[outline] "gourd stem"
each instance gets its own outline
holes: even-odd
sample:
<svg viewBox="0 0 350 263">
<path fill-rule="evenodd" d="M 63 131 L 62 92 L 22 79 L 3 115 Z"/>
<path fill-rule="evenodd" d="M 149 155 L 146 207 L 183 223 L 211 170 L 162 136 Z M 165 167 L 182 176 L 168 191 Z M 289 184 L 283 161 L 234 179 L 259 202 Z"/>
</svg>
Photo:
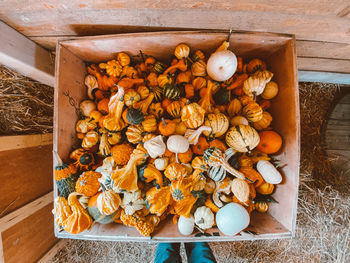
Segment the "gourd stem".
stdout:
<svg viewBox="0 0 350 263">
<path fill-rule="evenodd" d="M 227 42 L 229 42 L 231 36 L 232 30 L 232 29 L 231 27 L 226 41 Z"/>
<path fill-rule="evenodd" d="M 164 118 L 162 117 L 161 119 L 164 124 L 164 126 L 167 126 L 167 124 Z"/>
<path fill-rule="evenodd" d="M 178 157 L 178 153 L 175 153 L 176 158 L 176 162 L 179 163 Z"/>
</svg>

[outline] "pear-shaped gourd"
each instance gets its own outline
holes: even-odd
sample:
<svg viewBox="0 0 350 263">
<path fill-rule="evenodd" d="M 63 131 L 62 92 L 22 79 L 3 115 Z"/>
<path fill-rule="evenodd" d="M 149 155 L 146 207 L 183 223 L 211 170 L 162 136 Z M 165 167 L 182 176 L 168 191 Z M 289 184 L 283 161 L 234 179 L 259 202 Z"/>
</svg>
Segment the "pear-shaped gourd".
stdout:
<svg viewBox="0 0 350 263">
<path fill-rule="evenodd" d="M 180 216 L 178 221 L 177 223 L 179 232 L 183 235 L 187 236 L 192 234 L 193 230 L 194 230 L 194 226 L 195 222 L 193 216 L 188 217 L 190 218 L 183 217 L 185 216 Z"/>
<path fill-rule="evenodd" d="M 149 140 L 144 143 L 144 147 L 147 151 L 151 158 L 156 158 L 164 154 L 166 149 L 166 146 L 164 142 L 163 141 L 163 136 L 161 135 L 159 135 Z"/>
</svg>

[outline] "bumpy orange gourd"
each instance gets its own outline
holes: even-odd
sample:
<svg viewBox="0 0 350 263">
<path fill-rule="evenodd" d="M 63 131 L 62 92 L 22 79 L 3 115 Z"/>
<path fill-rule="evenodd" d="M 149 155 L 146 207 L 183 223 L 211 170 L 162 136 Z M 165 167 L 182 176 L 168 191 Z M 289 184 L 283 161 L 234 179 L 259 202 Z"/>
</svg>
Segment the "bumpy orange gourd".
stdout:
<svg viewBox="0 0 350 263">
<path fill-rule="evenodd" d="M 181 111 L 181 119 L 187 127 L 193 129 L 198 127 L 202 125 L 204 121 L 205 111 L 203 108 L 196 103 L 191 103 L 191 104 L 184 106 Z"/>
<path fill-rule="evenodd" d="M 183 165 L 174 162 L 168 165 L 164 172 L 165 177 L 172 181 L 173 180 L 184 177 L 188 174 L 187 173 L 186 169 Z"/>
<path fill-rule="evenodd" d="M 130 156 L 132 153 L 134 149 L 130 144 L 125 143 L 123 144 L 116 145 L 111 149 L 112 157 L 117 165 L 126 165 L 130 158 Z"/>
<path fill-rule="evenodd" d="M 207 141 L 204 137 L 199 137 L 197 144 L 193 145 L 192 148 L 193 153 L 197 154 L 198 155 L 203 155 L 204 151 L 209 147 L 209 143 Z"/>
<path fill-rule="evenodd" d="M 159 126 L 158 128 L 160 133 L 165 136 L 169 136 L 175 133 L 177 123 L 171 120 L 162 118 L 162 119 L 159 124 Z"/>
<path fill-rule="evenodd" d="M 181 163 L 189 163 L 192 159 L 193 154 L 191 148 L 190 148 L 184 153 L 180 153 L 178 154 L 178 158 Z"/>
<path fill-rule="evenodd" d="M 77 192 L 86 196 L 90 197 L 96 194 L 100 188 L 100 184 L 98 180 L 102 175 L 100 173 L 92 171 L 89 171 L 85 172 L 81 175 L 80 176 L 76 183 L 76 192 Z"/>
</svg>

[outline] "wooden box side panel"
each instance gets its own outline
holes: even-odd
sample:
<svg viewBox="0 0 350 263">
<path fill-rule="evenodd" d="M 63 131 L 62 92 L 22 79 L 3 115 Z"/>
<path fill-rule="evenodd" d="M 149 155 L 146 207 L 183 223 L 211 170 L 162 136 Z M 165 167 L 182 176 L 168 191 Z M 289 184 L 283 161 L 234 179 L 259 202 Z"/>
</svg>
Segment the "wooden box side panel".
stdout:
<svg viewBox="0 0 350 263">
<path fill-rule="evenodd" d="M 273 80 L 277 82 L 279 86 L 279 94 L 272 102 L 271 112 L 273 117 L 272 127 L 283 136 L 283 148 L 274 156 L 286 165 L 279 169 L 282 173 L 283 179 L 282 183 L 277 186 L 273 196 L 280 204 L 270 204 L 269 213 L 272 215 L 288 229 L 294 233 L 295 229 L 299 179 L 300 145 L 300 123 L 299 100 L 295 54 L 295 41 L 291 41 L 268 59 L 268 64 L 274 74 Z"/>
<path fill-rule="evenodd" d="M 73 53 L 85 61 L 94 63 L 109 60 L 115 58 L 118 52 L 125 51 L 132 56 L 138 56 L 140 51 L 147 55 L 151 55 L 161 60 L 168 61 L 176 46 L 180 43 L 188 43 L 193 50 L 201 49 L 205 51 L 207 56 L 213 52 L 223 41 L 227 39 L 227 33 L 204 32 L 192 31 L 185 31 L 181 32 L 161 32 L 141 33 L 88 37 L 82 37 L 77 40 L 67 41 L 61 43 Z M 232 33 L 230 40 L 230 47 L 235 53 L 245 57 L 251 57 L 251 54 L 259 54 L 262 58 L 266 58 L 281 47 L 291 37 L 287 36 L 283 37 L 281 35 L 265 33 L 260 34 L 252 33 Z"/>
<path fill-rule="evenodd" d="M 5 262 L 10 263 L 18 263 L 23 262 L 27 263 L 36 262 L 57 240 L 54 235 L 53 226 L 54 228 L 53 220 L 53 216 L 51 212 L 53 208 L 53 204 L 51 203 L 15 225 L 1 233 Z"/>
<path fill-rule="evenodd" d="M 52 167 L 52 145 L 48 145 L 46 146 L 33 147 L 4 151 L 0 151 L 0 177 L 2 193 L 0 196 L 0 205 L 1 217 L 13 211 L 27 203 L 34 200 L 38 197 L 43 195 L 51 191 L 53 186 L 52 181 L 52 175 L 51 171 Z M 37 165 L 39 161 L 41 165 Z"/>
<path fill-rule="evenodd" d="M 77 142 L 75 128 L 75 124 L 78 118 L 76 108 L 79 109 L 79 103 L 88 96 L 84 83 L 84 79 L 86 74 L 86 67 L 83 61 L 67 49 L 58 44 L 57 53 L 56 76 L 54 114 L 54 150 L 58 152 L 59 156 L 63 159 L 67 158 L 72 148 Z"/>
</svg>

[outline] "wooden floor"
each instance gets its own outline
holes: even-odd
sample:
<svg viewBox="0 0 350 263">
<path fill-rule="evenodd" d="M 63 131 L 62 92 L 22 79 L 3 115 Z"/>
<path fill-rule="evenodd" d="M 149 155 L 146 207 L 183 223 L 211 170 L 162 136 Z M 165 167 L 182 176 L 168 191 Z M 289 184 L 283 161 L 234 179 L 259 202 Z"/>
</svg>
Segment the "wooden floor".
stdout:
<svg viewBox="0 0 350 263">
<path fill-rule="evenodd" d="M 330 114 L 325 131 L 325 136 L 326 150 L 329 156 L 335 157 L 336 161 L 334 164 L 335 168 L 341 171 L 345 179 L 350 181 L 350 87 L 346 93 L 342 95 L 342 96 L 339 100 Z"/>
<path fill-rule="evenodd" d="M 0 5 L 0 19 L 15 29 L 46 48 L 54 51 L 57 39 L 64 37 L 69 38 L 79 36 L 151 31 L 204 29 L 215 30 L 230 30 L 257 31 L 292 34 L 296 35 L 298 70 L 313 71 L 350 73 L 350 36 L 349 32 L 350 18 L 350 5 L 348 0 L 334 0 L 330 1 L 318 0 L 311 1 L 301 0 L 292 1 L 284 0 L 269 1 L 265 0 L 248 0 L 244 1 L 234 0 L 230 1 L 222 0 L 211 1 L 197 0 L 192 1 L 180 0 L 175 2 L 168 0 L 157 1 L 151 0 L 138 1 L 134 0 L 117 0 L 113 1 L 103 0 L 78 0 L 74 1 L 64 0 L 50 0 L 46 1 L 32 0 L 29 5 L 27 0 L 1 0 Z"/>
</svg>

